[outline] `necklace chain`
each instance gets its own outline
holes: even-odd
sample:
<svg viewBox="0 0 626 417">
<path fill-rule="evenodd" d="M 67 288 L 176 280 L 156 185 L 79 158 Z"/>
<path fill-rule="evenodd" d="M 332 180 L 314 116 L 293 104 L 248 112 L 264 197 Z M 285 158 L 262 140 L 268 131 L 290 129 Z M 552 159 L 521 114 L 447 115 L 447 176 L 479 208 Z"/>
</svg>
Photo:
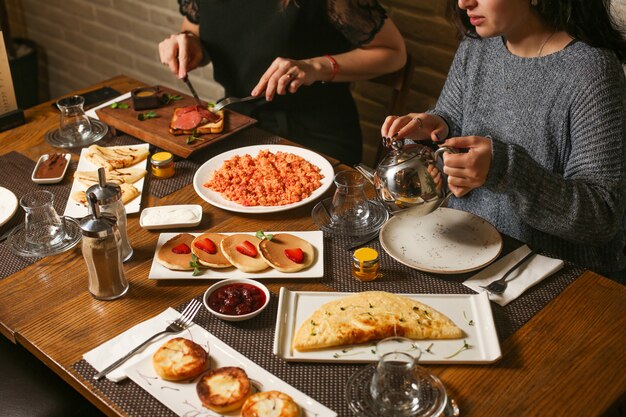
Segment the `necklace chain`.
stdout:
<svg viewBox="0 0 626 417">
<path fill-rule="evenodd" d="M 541 45 L 537 52 L 537 57 L 540 57 L 543 50 L 548 41 L 554 36 L 557 30 L 556 31 L 556 27 L 552 32 L 544 41 Z"/>
</svg>

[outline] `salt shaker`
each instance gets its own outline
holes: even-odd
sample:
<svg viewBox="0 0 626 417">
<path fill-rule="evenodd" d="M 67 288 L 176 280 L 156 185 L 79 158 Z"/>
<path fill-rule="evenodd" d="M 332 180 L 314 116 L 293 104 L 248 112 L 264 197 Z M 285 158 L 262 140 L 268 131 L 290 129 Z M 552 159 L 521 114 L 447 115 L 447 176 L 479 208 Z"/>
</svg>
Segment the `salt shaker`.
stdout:
<svg viewBox="0 0 626 417">
<path fill-rule="evenodd" d="M 91 193 L 95 194 L 99 208 L 101 213 L 113 215 L 117 220 L 117 227 L 121 236 L 122 242 L 121 246 L 122 258 L 124 262 L 131 258 L 133 251 L 128 238 L 127 231 L 127 218 L 125 208 L 121 198 L 122 194 L 121 189 L 118 185 L 111 183 L 106 183 L 105 168 L 98 168 L 99 183 L 92 186 L 87 189 L 87 193 Z"/>
<path fill-rule="evenodd" d="M 101 214 L 95 194 L 87 192 L 87 198 L 91 214 L 82 219 L 80 223 L 83 237 L 82 242 L 82 253 L 88 268 L 89 291 L 94 298 L 101 300 L 111 300 L 121 297 L 128 291 L 129 285 L 124 273 L 121 252 L 121 239 L 117 224 L 116 218 L 107 214 Z"/>
</svg>

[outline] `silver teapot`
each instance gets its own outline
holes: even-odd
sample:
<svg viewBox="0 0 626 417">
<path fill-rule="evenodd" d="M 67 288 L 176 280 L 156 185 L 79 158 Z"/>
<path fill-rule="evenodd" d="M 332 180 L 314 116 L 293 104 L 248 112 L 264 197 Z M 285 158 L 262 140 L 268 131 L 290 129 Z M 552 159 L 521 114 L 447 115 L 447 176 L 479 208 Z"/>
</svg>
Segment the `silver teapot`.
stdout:
<svg viewBox="0 0 626 417">
<path fill-rule="evenodd" d="M 374 185 L 379 200 L 384 203 L 391 213 L 412 207 L 421 206 L 417 211 L 423 215 L 430 213 L 445 203 L 451 194 L 447 192 L 442 175 L 437 183 L 436 178 L 439 171 L 436 167 L 436 161 L 443 152 L 458 153 L 454 148 L 446 147 L 441 147 L 435 151 L 428 147 L 415 142 L 402 139 L 392 141 L 386 137 L 382 139 L 391 149 L 374 170 L 360 163 L 354 167 Z"/>
</svg>

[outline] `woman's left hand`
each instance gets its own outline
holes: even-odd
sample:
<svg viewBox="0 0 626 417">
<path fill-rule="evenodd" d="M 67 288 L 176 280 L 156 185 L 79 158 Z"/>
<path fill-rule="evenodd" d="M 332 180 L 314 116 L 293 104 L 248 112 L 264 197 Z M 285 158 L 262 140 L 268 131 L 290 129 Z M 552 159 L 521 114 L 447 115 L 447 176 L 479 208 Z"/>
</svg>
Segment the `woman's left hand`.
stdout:
<svg viewBox="0 0 626 417">
<path fill-rule="evenodd" d="M 319 70 L 313 60 L 294 60 L 286 58 L 277 57 L 262 76 L 257 84 L 252 91 L 250 95 L 257 96 L 264 92 L 267 101 L 271 101 L 275 94 L 284 95 L 288 92 L 295 93 L 301 85 L 310 85 L 317 80 L 316 74 Z"/>
<path fill-rule="evenodd" d="M 487 137 L 474 136 L 448 138 L 445 142 L 445 146 L 455 148 L 464 148 L 468 150 L 466 153 L 450 154 L 452 153 L 444 153 L 444 166 L 443 171 L 448 177 L 448 186 L 451 192 L 457 197 L 462 197 L 470 191 L 483 185 L 486 181 L 490 166 L 492 157 L 492 146 L 491 139 Z"/>
</svg>

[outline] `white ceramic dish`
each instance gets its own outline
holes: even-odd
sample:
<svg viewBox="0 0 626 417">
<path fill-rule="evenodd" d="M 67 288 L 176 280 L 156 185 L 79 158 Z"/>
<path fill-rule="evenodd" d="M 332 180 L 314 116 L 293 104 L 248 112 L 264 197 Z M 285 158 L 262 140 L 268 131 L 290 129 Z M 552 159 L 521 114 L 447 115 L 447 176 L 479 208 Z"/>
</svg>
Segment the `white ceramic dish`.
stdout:
<svg viewBox="0 0 626 417">
<path fill-rule="evenodd" d="M 245 213 L 269 213 L 283 211 L 304 205 L 322 196 L 325 192 L 333 183 L 334 171 L 330 163 L 323 157 L 316 153 L 300 147 L 281 145 L 256 145 L 235 149 L 218 155 L 206 162 L 196 171 L 193 181 L 195 191 L 199 196 L 211 205 L 230 211 Z M 222 167 L 223 162 L 237 155 L 243 155 L 248 154 L 254 157 L 262 150 L 268 150 L 273 153 L 280 151 L 294 154 L 299 156 L 320 168 L 321 174 L 325 176 L 321 181 L 321 186 L 308 197 L 300 202 L 279 206 L 244 206 L 234 202 L 224 199 L 221 194 L 204 187 L 204 183 L 209 179 L 212 173 Z"/>
<path fill-rule="evenodd" d="M 45 154 L 40 157 L 32 173 L 31 178 L 32 181 L 39 184 L 50 184 L 57 183 L 63 180 L 69 166 L 71 158 L 71 154 L 67 153 L 62 155 L 66 160 L 65 168 L 60 176 L 52 178 L 36 178 L 35 175 L 38 169 L 40 164 L 50 158 L 50 154 Z"/>
<path fill-rule="evenodd" d="M 88 188 L 76 180 L 74 180 L 70 191 L 70 196 L 63 215 L 75 218 L 82 218 L 88 215 L 88 208 L 72 199 L 73 192 L 84 191 Z M 138 213 L 140 209 L 143 189 L 145 181 L 145 177 L 133 184 L 140 192 L 139 196 L 127 203 L 125 207 L 127 214 Z M 82 148 L 76 171 L 96 171 L 99 167 L 89 162 L 85 156 L 89 148 Z M 139 168 L 146 169 L 147 165 L 147 158 L 132 166 L 131 168 Z M 149 144 L 144 144 L 132 145 L 133 148 L 149 148 Z"/>
<path fill-rule="evenodd" d="M 496 259 L 502 250 L 502 238 L 496 228 L 483 219 L 467 212 L 446 208 L 440 208 L 429 214 L 421 217 L 415 216 L 411 209 L 395 214 L 380 230 L 380 242 L 385 251 L 396 260 L 410 267 L 423 271 L 441 274 L 451 274 L 468 272 L 482 268 Z"/>
<path fill-rule="evenodd" d="M 227 279 L 214 284 L 207 289 L 203 297 L 203 303 L 205 307 L 210 313 L 223 320 L 228 321 L 243 321 L 254 317 L 261 313 L 268 305 L 270 300 L 270 293 L 266 286 L 259 282 L 248 279 Z M 265 302 L 260 308 L 250 313 L 241 315 L 230 315 L 221 313 L 212 309 L 209 304 L 209 296 L 222 287 L 232 284 L 247 284 L 255 287 L 261 290 L 265 296 Z"/>
<path fill-rule="evenodd" d="M 474 295 L 460 294 L 403 294 L 408 297 L 429 305 L 451 319 L 466 335 L 461 339 L 439 340 L 420 340 L 415 343 L 422 350 L 419 363 L 451 363 L 482 364 L 495 362 L 502 356 L 490 305 L 487 295 L 483 293 Z M 308 319 L 313 312 L 326 303 L 353 294 L 346 293 L 291 291 L 283 287 L 280 291 L 273 353 L 287 361 L 308 362 L 337 362 L 341 363 L 358 362 L 376 362 L 378 357 L 374 349 L 376 342 L 359 345 L 336 347 L 306 352 L 300 352 L 291 348 L 291 344 L 294 334 L 303 322 Z M 447 359 L 463 346 L 465 340 L 471 347 Z"/>
<path fill-rule="evenodd" d="M 141 227 L 150 230 L 169 228 L 195 227 L 201 223 L 203 211 L 201 205 L 169 205 L 167 206 L 150 207 L 142 210 L 140 218 L 140 223 Z"/>
<path fill-rule="evenodd" d="M 13 216 L 16 213 L 18 205 L 18 200 L 14 193 L 8 189 L 0 186 L 0 226 L 1 226 L 8 222 Z"/>
<path fill-rule="evenodd" d="M 194 277 L 191 271 L 176 271 L 167 269 L 156 261 L 156 256 L 154 257 L 148 277 L 150 279 L 160 280 L 167 279 L 214 279 L 237 278 L 262 279 L 269 278 L 321 278 L 324 274 L 324 264 L 323 233 L 320 231 L 287 231 L 283 233 L 288 233 L 306 240 L 312 245 L 315 251 L 315 258 L 313 264 L 307 268 L 301 271 L 290 273 L 281 272 L 270 267 L 260 272 L 254 273 L 243 272 L 234 267 L 219 269 L 205 268 L 202 274 Z M 159 237 L 155 251 L 155 254 L 162 245 L 178 233 L 161 233 Z M 255 232 L 237 232 L 254 236 Z M 283 232 L 276 232 L 266 231 L 266 233 L 281 233 Z M 196 236 L 203 233 L 189 233 Z M 221 233 L 225 235 L 231 235 L 236 233 Z"/>
<path fill-rule="evenodd" d="M 301 417 L 335 417 L 337 414 L 305 394 L 278 378 L 244 356 L 208 332 L 198 326 L 192 326 L 183 333 L 161 339 L 159 345 L 174 337 L 183 337 L 188 338 L 204 347 L 210 354 L 211 369 L 226 366 L 237 366 L 244 369 L 256 388 L 261 391 L 278 390 L 286 393 L 292 397 L 302 410 Z M 171 382 L 163 380 L 157 376 L 152 365 L 151 355 L 125 369 L 128 377 L 179 416 L 218 416 L 202 406 L 196 392 L 197 379 L 189 382 Z M 219 415 L 228 416 L 239 416 L 239 410 Z"/>
</svg>

